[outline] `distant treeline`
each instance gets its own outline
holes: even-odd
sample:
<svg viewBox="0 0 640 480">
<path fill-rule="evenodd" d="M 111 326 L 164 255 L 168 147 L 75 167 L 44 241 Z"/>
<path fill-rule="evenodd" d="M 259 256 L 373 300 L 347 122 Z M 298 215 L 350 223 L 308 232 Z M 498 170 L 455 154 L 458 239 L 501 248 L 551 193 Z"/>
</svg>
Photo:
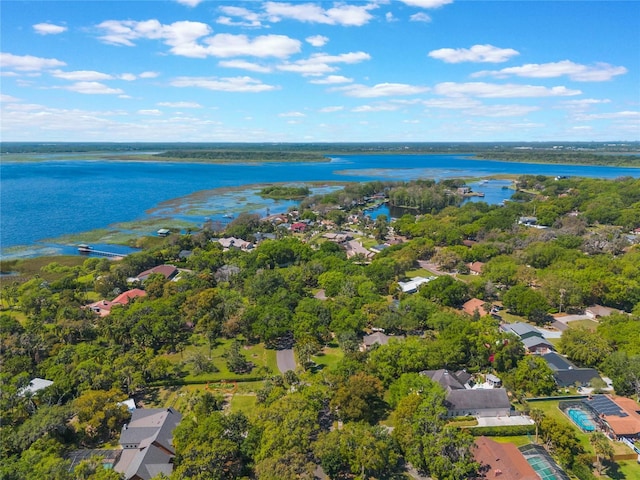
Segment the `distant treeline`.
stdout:
<svg viewBox="0 0 640 480">
<path fill-rule="evenodd" d="M 185 160 L 200 160 L 220 162 L 310 162 L 329 161 L 326 157 L 319 153 L 288 151 L 276 151 L 254 150 L 247 151 L 239 150 L 170 150 L 154 155 L 155 157 Z"/>
<path fill-rule="evenodd" d="M 265 198 L 278 199 L 297 199 L 307 197 L 310 193 L 310 189 L 307 187 L 298 187 L 276 186 L 266 187 L 260 190 L 260 196 Z"/>
<path fill-rule="evenodd" d="M 526 150 L 522 151 L 502 151 L 476 154 L 476 158 L 490 160 L 499 160 L 511 162 L 534 163 L 590 165 L 626 167 L 640 167 L 640 155 L 607 153 L 594 153 L 582 151 L 566 151 L 560 152 L 545 150 Z"/>
</svg>

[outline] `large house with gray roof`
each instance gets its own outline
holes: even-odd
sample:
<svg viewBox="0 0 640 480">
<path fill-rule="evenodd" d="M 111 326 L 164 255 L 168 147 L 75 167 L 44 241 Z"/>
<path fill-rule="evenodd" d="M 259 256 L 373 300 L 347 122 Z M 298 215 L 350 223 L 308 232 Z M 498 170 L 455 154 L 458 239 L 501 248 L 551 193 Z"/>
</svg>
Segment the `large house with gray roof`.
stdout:
<svg viewBox="0 0 640 480">
<path fill-rule="evenodd" d="M 124 426 L 121 433 L 120 442 L 122 452 L 118 461 L 114 466 L 115 471 L 124 475 L 125 480 L 149 480 L 162 473 L 169 476 L 173 469 L 173 459 L 175 455 L 173 444 L 173 431 L 182 419 L 182 415 L 169 407 L 168 409 L 137 409 L 133 411 L 130 423 Z"/>
</svg>

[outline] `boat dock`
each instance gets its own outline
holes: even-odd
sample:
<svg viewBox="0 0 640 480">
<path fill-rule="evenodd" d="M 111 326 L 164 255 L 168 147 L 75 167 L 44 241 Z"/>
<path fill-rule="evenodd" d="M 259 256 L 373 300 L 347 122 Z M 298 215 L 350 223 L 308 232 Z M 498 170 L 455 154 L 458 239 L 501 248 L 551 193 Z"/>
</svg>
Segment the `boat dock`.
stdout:
<svg viewBox="0 0 640 480">
<path fill-rule="evenodd" d="M 110 257 L 123 257 L 127 256 L 127 254 L 111 252 L 97 250 L 90 246 L 85 244 L 79 244 L 78 249 L 79 253 L 83 254 L 87 254 Z"/>
</svg>

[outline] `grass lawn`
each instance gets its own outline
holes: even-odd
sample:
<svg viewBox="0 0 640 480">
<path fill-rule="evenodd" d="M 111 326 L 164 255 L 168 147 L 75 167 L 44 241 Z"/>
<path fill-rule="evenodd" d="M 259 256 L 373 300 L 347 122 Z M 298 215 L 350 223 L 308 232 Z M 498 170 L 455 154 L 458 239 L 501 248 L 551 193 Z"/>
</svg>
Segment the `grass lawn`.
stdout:
<svg viewBox="0 0 640 480">
<path fill-rule="evenodd" d="M 508 313 L 504 310 L 501 310 L 499 314 L 500 316 L 505 322 L 510 323 L 516 323 L 520 322 L 527 323 L 527 320 L 523 317 L 511 314 L 512 313 Z"/>
<path fill-rule="evenodd" d="M 532 443 L 532 441 L 526 434 L 521 436 L 503 436 L 489 437 L 493 440 L 499 443 L 512 443 L 519 447 Z M 532 435 L 533 441 L 535 441 L 535 435 Z"/>
<path fill-rule="evenodd" d="M 245 413 L 248 417 L 252 416 L 255 410 L 256 406 L 256 396 L 249 394 L 235 394 L 232 398 L 230 404 L 230 410 L 233 412 L 241 412 Z"/>
<path fill-rule="evenodd" d="M 598 324 L 599 323 L 592 320 L 586 319 L 584 320 L 575 320 L 567 323 L 568 328 L 578 328 L 583 327 L 588 329 L 592 331 L 596 330 Z"/>
<path fill-rule="evenodd" d="M 421 277 L 428 278 L 434 275 L 433 273 L 425 269 L 419 269 L 407 271 L 405 273 L 406 277 L 411 278 L 419 276 Z"/>
<path fill-rule="evenodd" d="M 208 342 L 199 336 L 195 336 L 193 345 L 188 346 L 183 352 L 166 355 L 166 358 L 176 363 L 185 362 L 196 352 L 201 352 L 210 357 L 218 372 L 206 373 L 194 375 L 191 370 L 191 366 L 188 362 L 185 369 L 189 372 L 184 381 L 191 382 L 195 381 L 202 382 L 212 382 L 225 379 L 234 380 L 241 380 L 247 378 L 261 377 L 266 374 L 265 369 L 266 367 L 269 371 L 268 375 L 273 375 L 278 373 L 276 357 L 276 352 L 265 348 L 264 344 L 248 345 L 244 346 L 241 352 L 248 361 L 252 362 L 255 366 L 251 372 L 246 374 L 237 374 L 229 371 L 226 364 L 225 353 L 229 350 L 232 340 L 223 339 L 219 339 L 210 353 Z"/>
<path fill-rule="evenodd" d="M 312 357 L 312 359 L 318 366 L 316 370 L 321 370 L 325 368 L 329 368 L 333 367 L 343 358 L 344 354 L 342 350 L 338 347 L 325 346 L 320 354 Z"/>
</svg>

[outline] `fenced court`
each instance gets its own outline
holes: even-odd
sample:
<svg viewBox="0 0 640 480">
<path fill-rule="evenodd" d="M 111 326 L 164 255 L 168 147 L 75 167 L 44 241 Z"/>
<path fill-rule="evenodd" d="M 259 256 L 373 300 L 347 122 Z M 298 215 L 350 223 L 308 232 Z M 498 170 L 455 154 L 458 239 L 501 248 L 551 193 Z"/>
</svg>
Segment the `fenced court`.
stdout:
<svg viewBox="0 0 640 480">
<path fill-rule="evenodd" d="M 560 468 L 554 461 L 542 446 L 530 444 L 519 448 L 520 450 L 527 461 L 536 472 L 540 476 L 541 480 L 571 480 Z"/>
</svg>

